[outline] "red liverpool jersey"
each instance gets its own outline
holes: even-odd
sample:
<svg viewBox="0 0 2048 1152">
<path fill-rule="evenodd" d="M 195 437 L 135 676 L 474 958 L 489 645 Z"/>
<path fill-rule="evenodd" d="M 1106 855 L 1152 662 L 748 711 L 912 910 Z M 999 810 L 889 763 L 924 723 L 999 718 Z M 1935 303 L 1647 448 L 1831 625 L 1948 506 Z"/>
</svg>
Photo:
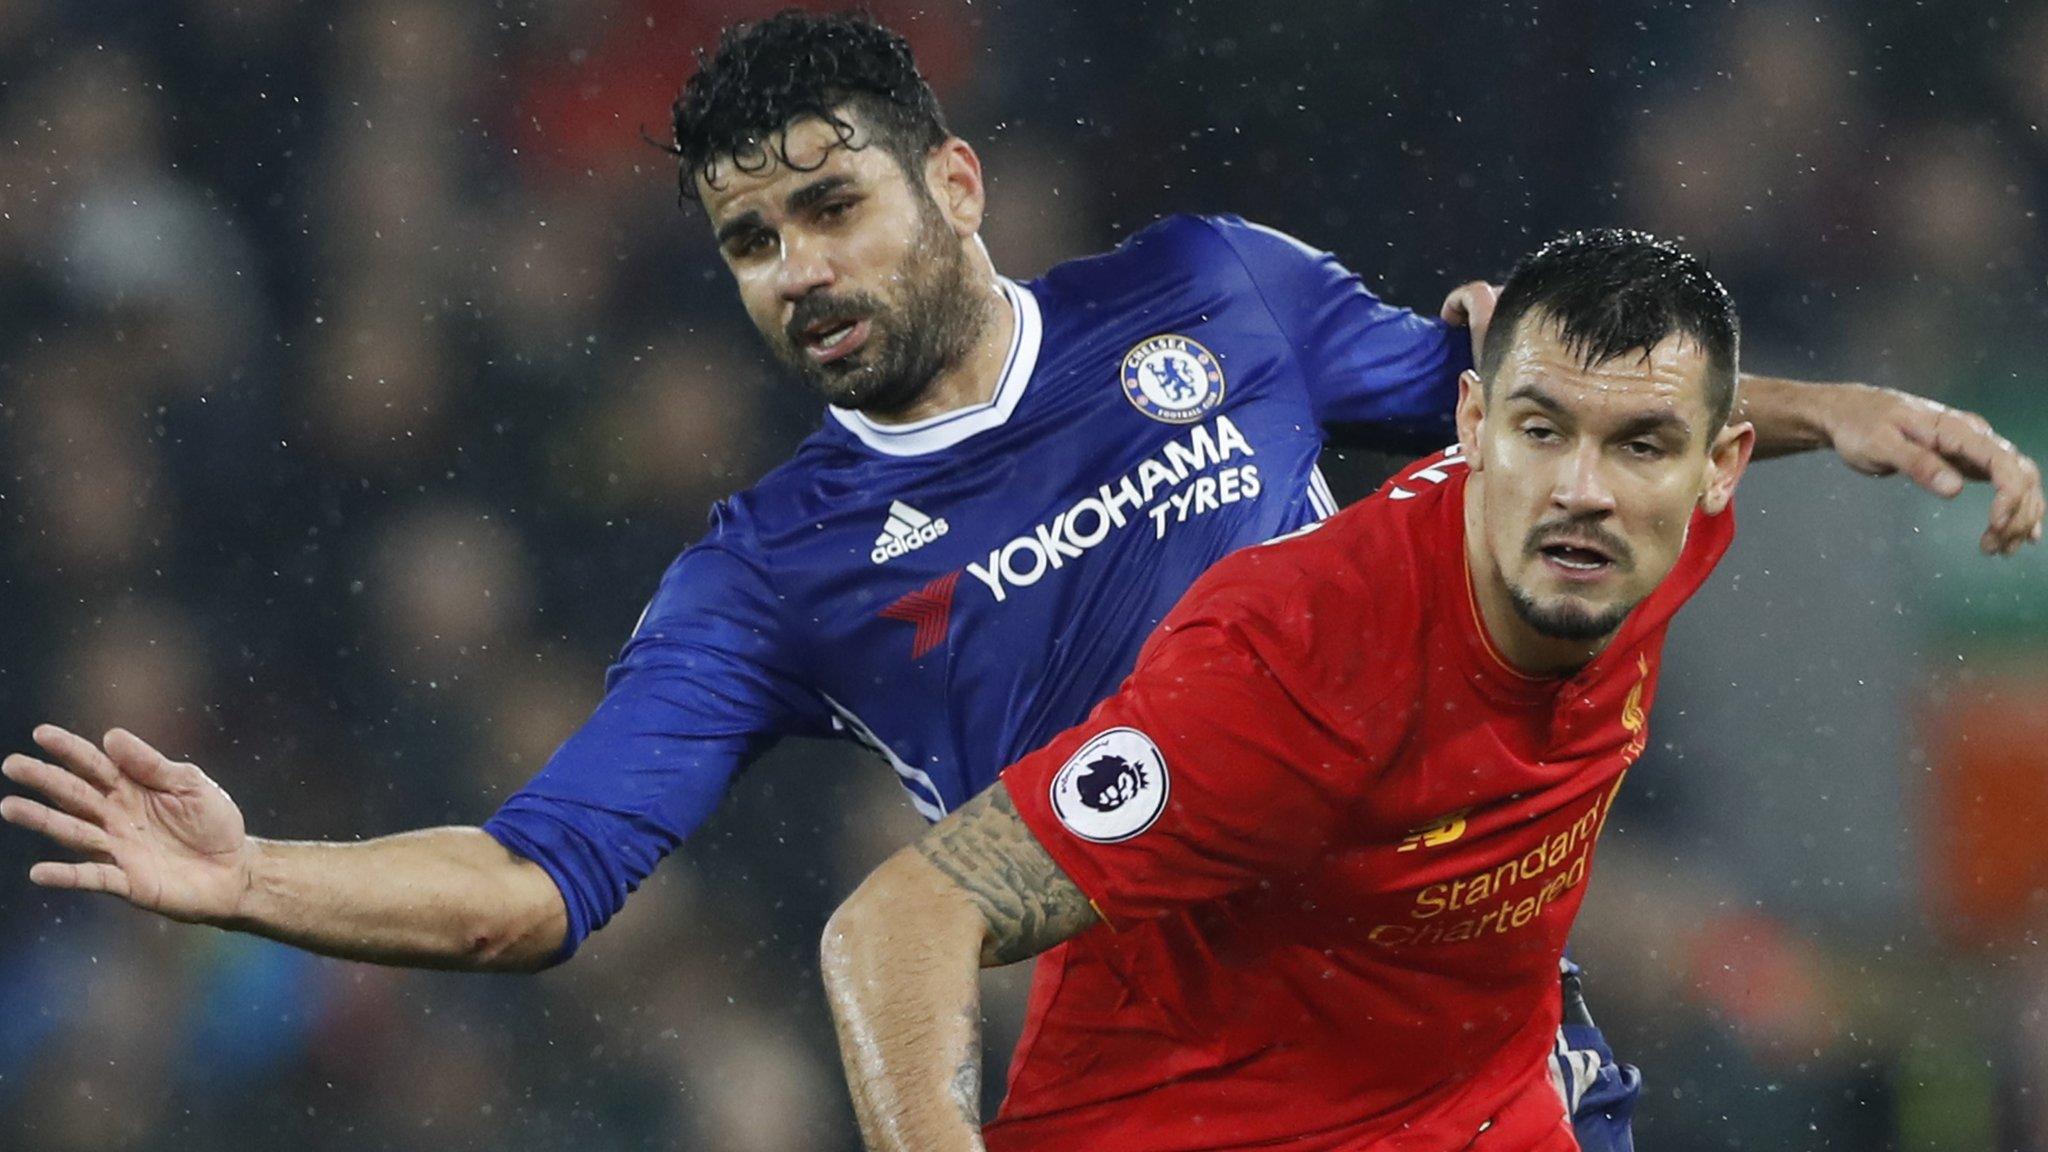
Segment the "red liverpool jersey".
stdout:
<svg viewBox="0 0 2048 1152">
<path fill-rule="evenodd" d="M 1595 845 L 1626 770 L 1642 751 L 1667 623 L 1728 548 L 1734 517 L 1696 514 L 1678 565 L 1592 664 L 1569 678 L 1529 678 L 1508 667 L 1488 645 L 1464 558 L 1465 465 L 1450 453 L 1431 458 L 1316 528 L 1232 555 L 1195 584 L 1146 647 L 1131 678 L 1084 723 L 1011 767 L 1002 778 L 1026 824 L 1107 921 L 1041 958 L 1004 1108 L 984 1134 L 991 1151 L 1105 1149 L 1131 1152 L 1263 1148 L 1440 1152 L 1576 1148 L 1548 1060 L 1560 1020 L 1559 961 L 1585 886 Z"/>
</svg>

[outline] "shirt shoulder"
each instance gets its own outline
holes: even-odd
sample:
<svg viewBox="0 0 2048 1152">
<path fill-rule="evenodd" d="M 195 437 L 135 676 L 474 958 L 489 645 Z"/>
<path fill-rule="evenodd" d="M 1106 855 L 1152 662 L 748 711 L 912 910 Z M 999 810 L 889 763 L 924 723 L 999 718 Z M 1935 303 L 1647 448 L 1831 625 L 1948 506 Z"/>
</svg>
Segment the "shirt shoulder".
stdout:
<svg viewBox="0 0 2048 1152">
<path fill-rule="evenodd" d="M 825 428 L 805 440 L 793 455 L 754 483 L 715 502 L 708 512 L 706 532 L 680 552 L 664 572 L 657 589 L 634 631 L 635 640 L 661 636 L 688 621 L 690 628 L 700 626 L 705 615 L 742 617 L 758 631 L 773 623 L 779 631 L 783 614 L 776 579 L 778 545 L 803 537 L 802 526 L 818 521 L 817 506 L 831 498 L 835 487 L 857 487 L 858 481 L 844 474 L 860 460 L 854 451 L 833 441 Z"/>
<path fill-rule="evenodd" d="M 703 539 L 765 561 L 788 536 L 805 534 L 834 509 L 870 497 L 876 476 L 900 462 L 868 451 L 853 434 L 828 417 L 786 458 L 754 483 L 719 500 L 710 511 L 711 528 Z"/>
<path fill-rule="evenodd" d="M 1100 300 L 1141 286 L 1156 291 L 1163 283 L 1214 287 L 1218 281 L 1241 288 L 1251 288 L 1250 274 L 1228 236 L 1258 228 L 1235 216 L 1178 214 L 1160 219 L 1128 237 L 1111 250 L 1057 264 L 1032 284 L 1034 290 L 1058 299 L 1077 296 Z"/>
<path fill-rule="evenodd" d="M 1425 659 L 1435 592 L 1455 574 L 1433 571 L 1440 563 L 1431 532 L 1442 510 L 1433 501 L 1413 508 L 1382 493 L 1316 524 L 1224 558 L 1201 577 L 1163 623 L 1147 650 L 1178 630 L 1205 625 L 1226 629 L 1317 722 L 1344 732 L 1367 746 L 1385 746 L 1405 731 Z"/>
</svg>

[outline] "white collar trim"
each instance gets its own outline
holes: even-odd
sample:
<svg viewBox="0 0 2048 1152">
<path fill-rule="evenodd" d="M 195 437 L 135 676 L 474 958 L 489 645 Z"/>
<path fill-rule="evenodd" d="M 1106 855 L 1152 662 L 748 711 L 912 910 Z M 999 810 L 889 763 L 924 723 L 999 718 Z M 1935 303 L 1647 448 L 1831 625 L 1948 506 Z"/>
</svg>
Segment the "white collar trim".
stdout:
<svg viewBox="0 0 2048 1152">
<path fill-rule="evenodd" d="M 1023 396 L 1036 364 L 1043 336 L 1038 303 L 1028 289 L 1004 277 L 997 282 L 1012 306 L 1014 319 L 1013 338 L 993 399 L 907 424 L 877 424 L 858 411 L 831 406 L 828 413 L 872 450 L 891 456 L 914 456 L 944 449 L 1006 422 Z"/>
</svg>

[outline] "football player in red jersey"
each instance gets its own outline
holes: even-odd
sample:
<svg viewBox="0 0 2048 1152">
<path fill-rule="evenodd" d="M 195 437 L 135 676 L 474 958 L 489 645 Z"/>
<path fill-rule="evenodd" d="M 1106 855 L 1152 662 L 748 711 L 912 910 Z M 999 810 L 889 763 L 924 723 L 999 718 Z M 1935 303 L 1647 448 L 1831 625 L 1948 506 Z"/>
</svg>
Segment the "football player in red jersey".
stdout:
<svg viewBox="0 0 2048 1152">
<path fill-rule="evenodd" d="M 1641 233 L 1606 231 L 1566 235 L 1523 260 L 1503 291 L 1478 371 L 1463 378 L 1457 447 L 1407 470 L 1373 496 L 1312 529 L 1230 556 L 1197 582 L 1147 645 L 1131 678 L 1085 722 L 1006 770 L 1000 782 L 879 868 L 831 921 L 824 944 L 826 978 L 864 1136 L 872 1149 L 1302 1149 L 1572 1149 L 1570 1065 L 1552 1058 L 1559 1024 L 1558 965 L 1614 795 L 1643 746 L 1667 623 L 1714 568 L 1733 536 L 1732 496 L 1756 440 L 1748 423 L 1730 423 L 1738 372 L 1736 322 L 1729 296 L 1694 257 Z M 979 968 L 1042 954 L 1002 1113 L 977 1129 Z"/>
</svg>

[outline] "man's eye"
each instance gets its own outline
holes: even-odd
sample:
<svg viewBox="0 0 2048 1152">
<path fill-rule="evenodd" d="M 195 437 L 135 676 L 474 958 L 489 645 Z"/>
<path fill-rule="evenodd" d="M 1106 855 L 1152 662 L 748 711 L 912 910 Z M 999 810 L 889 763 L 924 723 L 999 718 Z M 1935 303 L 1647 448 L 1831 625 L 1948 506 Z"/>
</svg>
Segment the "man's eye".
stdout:
<svg viewBox="0 0 2048 1152">
<path fill-rule="evenodd" d="M 1556 430 L 1540 425 L 1533 425 L 1523 428 L 1523 434 L 1533 442 L 1546 444 L 1554 442 L 1561 437 Z"/>
<path fill-rule="evenodd" d="M 1632 456 L 1638 459 L 1647 461 L 1660 459 L 1664 457 L 1665 453 L 1661 447 L 1651 442 L 1638 440 L 1627 442 L 1623 448 Z"/>
<path fill-rule="evenodd" d="M 848 214 L 853 206 L 853 202 L 848 200 L 830 202 L 820 207 L 818 215 L 820 219 L 826 221 L 838 220 Z"/>
<path fill-rule="evenodd" d="M 770 246 L 771 239 L 767 233 L 755 232 L 736 239 L 731 249 L 736 257 L 746 257 L 761 254 Z"/>
</svg>

